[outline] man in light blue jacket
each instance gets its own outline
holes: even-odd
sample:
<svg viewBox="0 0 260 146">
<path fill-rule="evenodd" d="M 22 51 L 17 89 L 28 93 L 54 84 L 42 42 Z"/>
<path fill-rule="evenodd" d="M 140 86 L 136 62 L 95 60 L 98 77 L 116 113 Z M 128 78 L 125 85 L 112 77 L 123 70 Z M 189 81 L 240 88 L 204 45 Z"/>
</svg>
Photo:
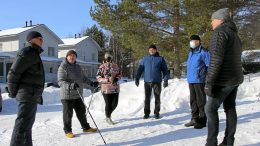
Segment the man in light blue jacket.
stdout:
<svg viewBox="0 0 260 146">
<path fill-rule="evenodd" d="M 192 35 L 190 38 L 190 51 L 188 56 L 187 65 L 187 79 L 189 84 L 190 96 L 190 102 L 191 112 L 192 116 L 191 121 L 185 124 L 186 127 L 194 126 L 195 129 L 200 129 L 206 126 L 206 122 L 207 120 L 206 115 L 204 109 L 204 107 L 206 103 L 206 95 L 204 91 L 205 82 L 207 71 L 207 69 L 209 65 L 209 52 L 201 45 L 201 41 L 199 36 L 197 35 Z"/>
<path fill-rule="evenodd" d="M 163 85 L 164 88 L 168 86 L 168 70 L 167 65 L 163 57 L 160 56 L 155 45 L 150 45 L 148 49 L 149 53 L 149 55 L 145 56 L 141 62 L 138 68 L 136 77 L 135 82 L 136 86 L 139 86 L 139 80 L 143 72 L 144 74 L 144 80 L 145 96 L 144 119 L 148 119 L 150 114 L 150 101 L 152 89 L 154 90 L 155 100 L 155 104 L 154 115 L 155 119 L 159 119 L 160 117 L 159 113 L 160 109 L 160 95 L 161 91 L 162 73 L 164 82 Z"/>
</svg>

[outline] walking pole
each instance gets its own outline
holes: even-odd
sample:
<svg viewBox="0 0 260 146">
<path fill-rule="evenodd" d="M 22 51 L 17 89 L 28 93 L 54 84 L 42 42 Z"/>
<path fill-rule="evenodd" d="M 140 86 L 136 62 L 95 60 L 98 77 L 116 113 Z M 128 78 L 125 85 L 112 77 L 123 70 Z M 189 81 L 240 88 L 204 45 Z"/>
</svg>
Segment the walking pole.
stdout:
<svg viewBox="0 0 260 146">
<path fill-rule="evenodd" d="M 89 110 L 87 110 L 87 114 L 88 112 L 91 118 L 99 133 L 105 145 L 106 145 L 106 143 L 99 129 L 92 116 Z M 88 109 L 89 109 L 84 102 L 84 99 L 81 95 L 78 89 L 76 89 L 78 93 L 81 98 L 81 99 L 83 102 L 84 106 Z"/>
<path fill-rule="evenodd" d="M 95 90 L 92 91 L 94 91 L 91 96 L 91 97 L 88 108 L 87 107 L 88 112 L 92 101 L 93 96 L 95 92 L 100 86 L 97 87 L 93 89 Z M 88 113 L 87 111 L 86 116 Z"/>
</svg>

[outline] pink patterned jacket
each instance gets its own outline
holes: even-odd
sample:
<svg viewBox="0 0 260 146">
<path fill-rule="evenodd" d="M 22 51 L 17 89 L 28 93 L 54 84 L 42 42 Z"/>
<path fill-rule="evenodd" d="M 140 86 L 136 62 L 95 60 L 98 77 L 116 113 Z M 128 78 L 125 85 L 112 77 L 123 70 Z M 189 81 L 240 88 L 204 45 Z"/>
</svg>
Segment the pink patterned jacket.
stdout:
<svg viewBox="0 0 260 146">
<path fill-rule="evenodd" d="M 104 94 L 108 94 L 119 93 L 120 91 L 120 87 L 118 81 L 120 78 L 121 80 L 121 75 L 119 70 L 118 65 L 110 62 L 106 62 L 101 65 L 100 66 L 98 70 L 97 76 L 96 77 L 97 81 L 101 83 L 101 92 Z"/>
</svg>

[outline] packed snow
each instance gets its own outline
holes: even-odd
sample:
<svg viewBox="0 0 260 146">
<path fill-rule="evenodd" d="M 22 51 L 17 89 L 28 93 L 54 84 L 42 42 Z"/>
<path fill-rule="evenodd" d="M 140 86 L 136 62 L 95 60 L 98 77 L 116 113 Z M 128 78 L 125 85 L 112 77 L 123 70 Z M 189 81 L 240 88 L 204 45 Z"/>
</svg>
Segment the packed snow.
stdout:
<svg viewBox="0 0 260 146">
<path fill-rule="evenodd" d="M 93 94 L 88 90 L 84 90 L 85 103 L 88 107 L 91 99 L 90 112 L 98 126 L 107 144 L 112 146 L 123 145 L 136 145 L 140 146 L 153 145 L 186 146 L 201 146 L 205 145 L 207 133 L 207 127 L 200 130 L 184 127 L 184 124 L 190 120 L 189 93 L 188 85 L 186 79 L 173 79 L 169 81 L 169 86 L 161 91 L 161 112 L 162 118 L 157 120 L 152 117 L 149 119 L 143 119 L 144 97 L 143 80 L 137 88 L 133 81 L 122 83 L 118 106 L 112 115 L 112 119 L 118 124 L 109 126 L 105 121 L 104 106 L 105 106 L 103 98 L 100 92 Z M 62 106 L 59 97 L 59 88 L 49 87 L 44 89 L 44 105 L 39 105 L 35 123 L 32 130 L 33 142 L 34 146 L 75 146 L 104 145 L 99 133 L 83 133 L 79 123 L 75 115 L 73 117 L 72 129 L 76 137 L 71 139 L 66 138 L 63 131 L 62 112 Z M 251 74 L 245 76 L 244 82 L 239 88 L 237 102 L 238 124 L 237 128 L 235 146 L 260 146 L 260 100 L 260 74 Z M 17 110 L 17 102 L 13 99 L 8 98 L 6 93 L 3 93 L 3 112 L 0 113 L 0 146 L 9 146 Z M 222 107 L 219 111 L 220 123 L 220 128 L 219 141 L 220 143 L 224 135 L 225 123 L 225 115 Z M 88 113 L 87 118 L 91 126 L 95 127 Z M 151 112 L 154 108 L 154 97 L 152 97 L 151 104 Z"/>
</svg>

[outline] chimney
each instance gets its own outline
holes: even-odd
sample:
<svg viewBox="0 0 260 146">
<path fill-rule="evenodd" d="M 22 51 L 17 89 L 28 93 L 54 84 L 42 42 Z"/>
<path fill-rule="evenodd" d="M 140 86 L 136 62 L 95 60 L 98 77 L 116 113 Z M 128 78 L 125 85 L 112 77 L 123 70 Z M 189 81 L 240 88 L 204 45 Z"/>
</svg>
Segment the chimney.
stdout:
<svg viewBox="0 0 260 146">
<path fill-rule="evenodd" d="M 29 26 L 28 25 L 28 21 L 24 22 L 26 23 L 25 27 Z"/>
<path fill-rule="evenodd" d="M 79 38 L 81 38 L 81 34 L 79 32 L 78 36 L 79 34 Z"/>
<path fill-rule="evenodd" d="M 30 20 L 30 26 L 32 26 L 32 20 Z"/>
<path fill-rule="evenodd" d="M 77 38 L 77 34 L 75 34 L 75 40 Z"/>
</svg>

